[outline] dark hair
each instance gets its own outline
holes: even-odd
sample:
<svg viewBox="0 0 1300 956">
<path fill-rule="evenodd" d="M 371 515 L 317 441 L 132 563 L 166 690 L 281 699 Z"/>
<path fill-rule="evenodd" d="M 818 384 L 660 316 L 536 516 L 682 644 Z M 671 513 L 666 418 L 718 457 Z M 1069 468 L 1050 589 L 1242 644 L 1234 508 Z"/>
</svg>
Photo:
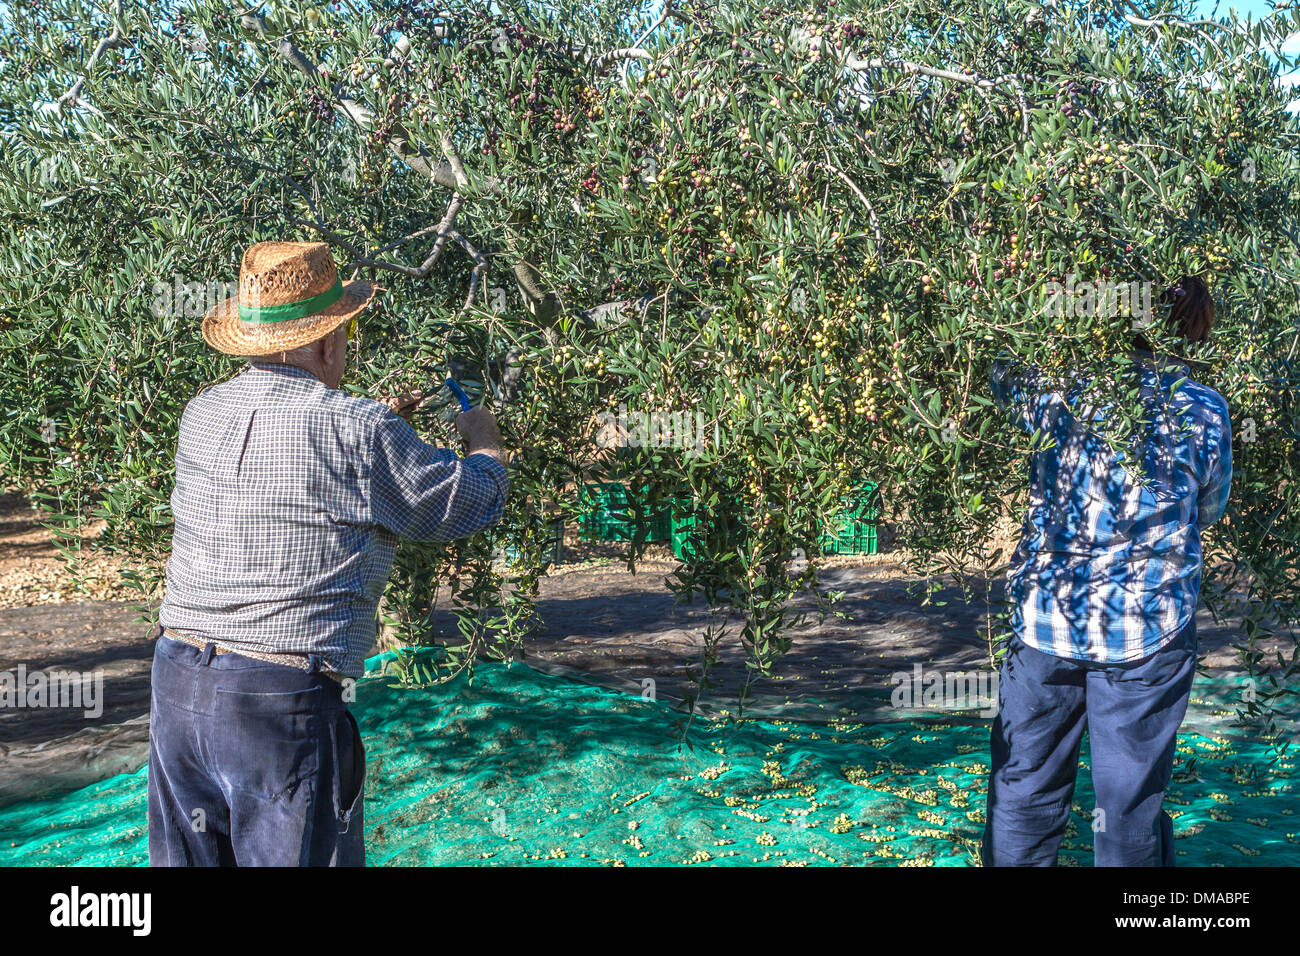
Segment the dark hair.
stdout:
<svg viewBox="0 0 1300 956">
<path fill-rule="evenodd" d="M 1169 321 L 1173 331 L 1191 344 L 1205 342 L 1215 319 L 1215 304 L 1207 284 L 1201 277 L 1184 275 L 1162 295 L 1161 301 L 1170 307 Z"/>
</svg>

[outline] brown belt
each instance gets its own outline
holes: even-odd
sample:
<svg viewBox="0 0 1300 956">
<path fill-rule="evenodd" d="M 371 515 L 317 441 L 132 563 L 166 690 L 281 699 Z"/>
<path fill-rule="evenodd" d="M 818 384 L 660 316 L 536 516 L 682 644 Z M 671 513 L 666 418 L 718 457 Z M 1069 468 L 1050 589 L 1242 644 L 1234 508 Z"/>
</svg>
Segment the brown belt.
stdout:
<svg viewBox="0 0 1300 956">
<path fill-rule="evenodd" d="M 265 662 L 293 667 L 307 672 L 311 672 L 311 662 L 307 656 L 291 652 L 274 654 L 245 650 L 233 650 L 216 645 L 214 651 L 216 655 L 234 654 Z M 164 628 L 161 633 L 170 638 L 201 650 L 206 648 L 209 643 L 216 644 L 211 641 L 174 630 Z M 321 668 L 318 672 L 340 683 L 346 679 L 343 675 Z"/>
</svg>

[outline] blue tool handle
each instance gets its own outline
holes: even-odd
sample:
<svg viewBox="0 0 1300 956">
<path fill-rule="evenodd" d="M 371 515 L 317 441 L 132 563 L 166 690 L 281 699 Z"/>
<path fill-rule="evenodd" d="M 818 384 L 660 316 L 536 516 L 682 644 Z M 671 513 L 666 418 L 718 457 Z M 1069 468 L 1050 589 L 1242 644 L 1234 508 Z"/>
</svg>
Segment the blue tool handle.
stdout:
<svg viewBox="0 0 1300 956">
<path fill-rule="evenodd" d="M 447 386 L 459 401 L 462 411 L 468 411 L 471 407 L 470 399 L 461 386 L 453 379 L 449 377 L 445 380 Z"/>
</svg>

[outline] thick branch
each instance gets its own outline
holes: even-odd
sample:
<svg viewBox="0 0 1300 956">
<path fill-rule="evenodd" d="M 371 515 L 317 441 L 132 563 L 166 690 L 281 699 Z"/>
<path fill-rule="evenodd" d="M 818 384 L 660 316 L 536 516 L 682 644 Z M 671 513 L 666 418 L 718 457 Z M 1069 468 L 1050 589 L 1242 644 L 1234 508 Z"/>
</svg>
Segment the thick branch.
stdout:
<svg viewBox="0 0 1300 956">
<path fill-rule="evenodd" d="M 593 69 L 599 71 L 607 68 L 615 62 L 626 61 L 633 59 L 652 60 L 652 55 L 640 48 L 629 47 L 611 50 L 596 57 L 591 64 Z"/>
<path fill-rule="evenodd" d="M 651 304 L 659 296 L 647 294 L 635 300 L 626 299 L 602 303 L 581 311 L 578 316 L 585 322 L 600 328 L 607 328 L 624 318 L 629 307 L 635 307 L 643 321 Z"/>
<path fill-rule="evenodd" d="M 452 196 L 451 202 L 447 207 L 446 215 L 437 224 L 420 229 L 378 250 L 376 255 L 431 233 L 437 234 L 438 238 L 434 240 L 432 249 L 420 265 L 408 265 L 383 259 L 372 259 L 369 255 L 359 256 L 348 264 L 344 272 L 366 265 L 370 268 L 399 273 L 412 278 L 425 278 L 442 257 L 442 250 L 447 246 L 447 239 L 455 238 L 458 234 L 452 227 L 456 220 L 456 213 L 460 212 L 460 196 Z"/>
<path fill-rule="evenodd" d="M 628 47 L 610 50 L 593 58 L 588 58 L 589 65 L 596 71 L 602 71 L 617 62 L 621 63 L 621 78 L 626 83 L 628 67 L 632 59 L 653 60 L 653 56 L 643 49 L 644 42 L 669 19 L 683 19 L 679 13 L 671 8 L 671 0 L 665 3 L 664 12 Z"/>
<path fill-rule="evenodd" d="M 983 92 L 1003 84 L 1012 86 L 1016 92 L 1022 119 L 1022 131 L 1026 136 L 1029 132 L 1029 117 L 1027 100 L 1020 79 L 1015 74 L 1003 74 L 996 77 L 985 77 L 980 75 L 941 68 L 905 60 L 889 60 L 878 58 L 864 60 L 851 54 L 846 57 L 846 66 L 856 71 L 872 69 L 896 69 L 909 74 L 929 76 L 963 84 Z"/>
<path fill-rule="evenodd" d="M 449 206 L 447 213 L 436 228 L 438 238 L 428 257 L 417 267 L 359 255 L 351 267 L 368 266 L 421 278 L 427 276 L 439 259 L 448 238 L 454 239 L 475 262 L 465 308 L 472 306 L 476 285 L 482 281 L 487 268 L 487 259 L 468 239 L 451 227 L 462 202 L 457 194 Z M 423 148 L 413 142 L 408 131 L 399 124 L 386 143 L 389 152 L 437 185 L 459 192 L 471 186 L 468 175 L 446 134 L 442 138 L 442 146 L 448 157 L 441 161 L 433 161 Z M 275 43 L 278 55 L 302 74 L 314 80 L 322 76 L 323 71 L 299 50 L 286 36 Z M 363 130 L 369 130 L 373 124 L 373 112 L 348 95 L 336 84 L 332 89 L 337 108 Z M 241 25 L 266 40 L 270 39 L 265 21 L 254 9 L 241 16 Z M 531 290 L 530 303 L 536 313 L 547 300 L 547 295 L 538 292 L 535 282 L 525 289 Z M 410 52 L 410 46 L 399 42 L 389 59 L 395 64 L 404 61 Z M 492 178 L 482 185 L 488 192 L 501 192 L 500 182 Z M 319 223 L 314 228 L 329 234 Z"/>
<path fill-rule="evenodd" d="M 842 181 L 846 183 L 864 205 L 869 215 L 871 224 L 877 243 L 877 248 L 883 250 L 883 240 L 877 215 L 872 205 L 867 197 L 851 178 L 836 166 L 827 163 L 826 168 L 837 175 Z"/>
<path fill-rule="evenodd" d="M 1114 6 L 1117 13 L 1132 25 L 1142 27 L 1154 27 L 1173 26 L 1192 29 L 1202 32 L 1200 28 L 1205 27 L 1212 27 L 1232 33 L 1232 27 L 1212 19 L 1202 19 L 1188 20 L 1178 17 L 1172 13 L 1160 15 L 1159 19 L 1151 19 L 1140 16 L 1135 3 L 1131 2 L 1120 3 L 1116 2 Z M 1125 12 L 1125 7 L 1134 12 Z"/>
<path fill-rule="evenodd" d="M 425 151 L 413 142 L 408 131 L 398 123 L 386 144 L 392 154 L 432 182 L 445 188 L 456 189 L 459 184 L 449 162 L 433 161 Z M 371 110 L 344 92 L 340 86 L 333 85 L 332 90 L 337 108 L 360 129 L 367 131 L 373 127 L 373 114 Z M 275 48 L 280 57 L 305 76 L 316 80 L 324 75 L 322 70 L 300 51 L 286 36 L 278 41 Z M 266 41 L 271 39 L 263 18 L 254 11 L 241 15 L 241 25 Z M 481 185 L 484 190 L 495 193 L 501 191 L 497 180 L 489 180 Z"/>
<path fill-rule="evenodd" d="M 1223 56 L 1224 51 L 1204 27 L 1213 27 L 1230 33 L 1234 32 L 1232 27 L 1210 19 L 1187 20 L 1172 14 L 1161 15 L 1157 20 L 1138 15 L 1136 5 L 1131 2 L 1122 3 L 1116 2 L 1114 6 L 1116 13 L 1132 26 L 1146 28 L 1175 27 L 1192 31 L 1209 43 Z M 1178 34 L 1179 39 L 1200 52 L 1200 48 L 1193 42 Z M 1124 7 L 1134 11 L 1133 13 L 1125 12 Z"/>
<path fill-rule="evenodd" d="M 444 131 L 440 137 L 440 143 L 448 163 L 451 169 L 458 189 L 465 190 L 469 185 L 469 177 L 461 160 L 452 143 L 450 136 Z"/>
<path fill-rule="evenodd" d="M 394 272 L 418 279 L 427 277 L 440 259 L 448 239 L 460 236 L 452 227 L 461 205 L 461 197 L 454 196 L 448 207 L 447 212 L 439 223 L 416 231 L 408 236 L 377 251 L 376 255 L 388 251 L 397 246 L 435 232 L 437 237 L 429 255 L 416 267 L 366 256 L 360 256 L 347 266 L 344 271 L 360 267 L 370 267 Z"/>
<path fill-rule="evenodd" d="M 1004 74 L 994 77 L 987 77 L 967 72 L 931 66 L 909 60 L 876 58 L 864 59 L 848 52 L 845 57 L 845 66 L 849 69 L 858 72 L 869 70 L 894 69 L 914 75 L 923 75 L 959 83 L 983 91 L 1006 85 L 1013 87 L 1016 92 L 1022 119 L 1022 130 L 1025 136 L 1029 134 L 1029 116 L 1027 100 L 1019 77 L 1014 74 Z M 794 41 L 808 44 L 827 54 L 831 53 L 831 45 L 826 39 L 801 28 L 795 31 L 793 37 Z"/>
<path fill-rule="evenodd" d="M 130 41 L 124 38 L 122 30 L 122 20 L 123 0 L 116 0 L 112 16 L 113 28 L 109 36 L 101 39 L 89 58 L 83 72 L 70 89 L 60 96 L 57 102 L 58 109 L 62 111 L 65 106 L 78 106 L 80 94 L 92 69 L 105 51 L 109 49 L 122 49 L 130 46 Z"/>
<path fill-rule="evenodd" d="M 475 297 L 475 290 L 481 284 L 485 283 L 488 266 L 488 262 L 485 256 L 459 232 L 453 229 L 450 233 L 451 238 L 455 240 L 476 263 L 471 275 L 469 290 L 463 308 L 464 312 L 472 307 Z"/>
<path fill-rule="evenodd" d="M 521 291 L 527 301 L 529 310 L 542 325 L 551 325 L 560 310 L 555 294 L 541 289 L 539 271 L 529 263 L 519 259 L 512 266 L 512 272 Z"/>
</svg>

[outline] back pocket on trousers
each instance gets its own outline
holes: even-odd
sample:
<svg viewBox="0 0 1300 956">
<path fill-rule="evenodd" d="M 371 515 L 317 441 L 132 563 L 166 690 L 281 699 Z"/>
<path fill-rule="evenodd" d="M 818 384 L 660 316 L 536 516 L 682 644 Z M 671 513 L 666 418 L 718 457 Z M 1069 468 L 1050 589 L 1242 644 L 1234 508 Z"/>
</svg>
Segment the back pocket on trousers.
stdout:
<svg viewBox="0 0 1300 956">
<path fill-rule="evenodd" d="M 210 743 L 215 768 L 225 784 L 241 792 L 267 799 L 276 799 L 291 793 L 317 773 L 320 761 L 323 698 L 318 688 L 282 693 L 252 693 L 217 689 Z"/>
</svg>

